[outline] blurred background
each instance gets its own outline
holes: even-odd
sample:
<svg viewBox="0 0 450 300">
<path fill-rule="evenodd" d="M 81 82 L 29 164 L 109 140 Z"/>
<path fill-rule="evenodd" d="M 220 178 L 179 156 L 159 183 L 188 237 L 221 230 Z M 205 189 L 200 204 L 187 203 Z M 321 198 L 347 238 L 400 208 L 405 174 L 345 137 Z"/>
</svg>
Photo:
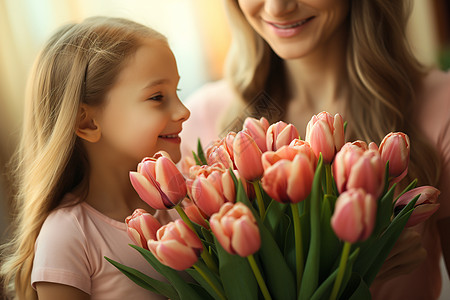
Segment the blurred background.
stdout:
<svg viewBox="0 0 450 300">
<path fill-rule="evenodd" d="M 0 186 L 0 244 L 6 237 L 11 214 L 8 193 L 7 177 L 4 172 L 5 166 L 17 144 L 22 120 L 23 98 L 26 79 L 32 63 L 43 44 L 58 27 L 69 22 L 78 21 L 93 15 L 101 15 L 125 17 L 147 25 L 166 35 L 177 60 L 181 80 L 179 85 L 181 89 L 180 96 L 182 100 L 205 82 L 220 79 L 222 75 L 223 64 L 230 40 L 227 21 L 221 0 L 53 0 L 0 0 Z M 412 0 L 414 6 L 408 29 L 408 37 L 417 56 L 424 64 L 448 70 L 450 66 L 450 0 Z M 441 299 L 450 299 L 450 290 L 447 286 Z"/>
</svg>

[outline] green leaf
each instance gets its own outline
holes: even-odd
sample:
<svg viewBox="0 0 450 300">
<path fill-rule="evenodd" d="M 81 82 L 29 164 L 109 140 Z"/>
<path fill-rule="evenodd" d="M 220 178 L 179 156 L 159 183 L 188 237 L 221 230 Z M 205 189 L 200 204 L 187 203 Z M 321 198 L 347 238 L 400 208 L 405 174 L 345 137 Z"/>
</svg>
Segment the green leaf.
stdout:
<svg viewBox="0 0 450 300">
<path fill-rule="evenodd" d="M 381 232 L 387 228 L 390 223 L 392 215 L 393 209 L 393 199 L 395 191 L 397 185 L 395 183 L 384 196 L 378 201 L 378 205 L 376 218 L 375 227 L 372 234 L 375 238 L 378 237 Z"/>
<path fill-rule="evenodd" d="M 280 202 L 273 200 L 272 200 L 267 208 L 266 213 L 266 215 L 264 221 L 265 226 L 272 232 L 275 232 L 278 225 L 288 206 L 288 205 L 280 203 Z"/>
<path fill-rule="evenodd" d="M 365 247 L 361 249 L 361 253 L 358 260 L 355 263 L 355 272 L 361 275 L 365 282 L 370 286 L 370 285 L 381 267 L 405 226 L 410 216 L 414 209 L 414 206 L 419 196 L 417 196 L 411 201 L 410 201 L 394 219 L 379 239 L 372 239 L 367 242 L 360 244 Z"/>
<path fill-rule="evenodd" d="M 261 259 L 262 266 L 267 279 L 266 284 L 270 292 L 274 299 L 295 299 L 296 291 L 296 284 L 292 273 L 279 247 L 270 232 L 260 220 L 258 220 L 258 225 L 260 230 L 261 240 L 261 247 L 258 253 Z"/>
<path fill-rule="evenodd" d="M 105 256 L 104 258 L 113 265 L 130 279 L 138 285 L 144 288 L 153 292 L 164 296 L 168 298 L 176 300 L 176 299 L 180 299 L 175 289 L 169 284 L 152 278 L 141 272 L 137 270 L 119 263 Z"/>
<path fill-rule="evenodd" d="M 287 264 L 279 247 L 269 229 L 261 221 L 259 214 L 253 207 L 248 199 L 241 182 L 239 180 L 236 201 L 244 203 L 253 213 L 258 223 L 258 226 L 260 230 L 261 242 L 261 247 L 258 254 L 261 258 L 264 273 L 266 274 L 266 284 L 270 292 L 275 299 L 291 299 L 295 298 L 295 281 L 290 269 Z"/>
<path fill-rule="evenodd" d="M 370 290 L 368 286 L 364 281 L 359 274 L 355 273 L 352 273 L 349 281 L 346 288 L 343 293 L 340 299 L 359 300 L 368 300 L 372 299 L 371 296 Z"/>
<path fill-rule="evenodd" d="M 321 256 L 319 279 L 322 280 L 327 276 L 336 264 L 339 259 L 340 252 L 342 247 L 342 244 L 332 229 L 330 220 L 332 215 L 332 205 L 335 201 L 336 197 L 331 195 L 325 195 L 324 200 L 322 204 L 321 223 L 321 239 L 320 258 Z"/>
<path fill-rule="evenodd" d="M 198 157 L 202 165 L 207 165 L 207 161 L 204 154 L 202 145 L 200 139 L 198 139 L 197 147 L 197 151 Z"/>
<path fill-rule="evenodd" d="M 220 297 L 214 290 L 206 280 L 201 276 L 197 270 L 193 269 L 188 269 L 185 271 L 198 282 L 213 298 L 214 299 L 220 299 Z M 202 270 L 207 273 L 208 278 L 218 287 L 220 287 L 220 292 L 222 292 L 222 294 L 226 294 L 225 293 L 223 289 L 222 284 L 219 278 L 214 272 L 210 271 L 208 267 L 203 263 L 203 262 L 199 261 L 195 264 L 199 265 L 201 264 L 203 265 Z"/>
<path fill-rule="evenodd" d="M 164 265 L 157 260 L 150 251 L 135 245 L 129 245 L 137 250 L 155 269 L 157 271 L 168 279 L 168 280 L 179 294 L 181 300 L 199 299 L 199 296 L 194 289 L 192 289 L 186 281 L 179 275 L 177 271 L 169 267 Z"/>
<path fill-rule="evenodd" d="M 309 300 L 318 286 L 319 282 L 320 245 L 321 234 L 320 229 L 320 208 L 322 197 L 321 181 L 323 169 L 323 163 L 322 156 L 320 156 L 313 180 L 313 184 L 311 194 L 311 214 L 310 212 L 311 234 L 310 243 L 300 290 L 298 299 L 303 300 Z"/>
<path fill-rule="evenodd" d="M 398 199 L 400 197 L 405 193 L 410 190 L 416 187 L 417 183 L 417 181 L 419 180 L 415 179 L 398 195 L 397 196 L 393 204 L 393 206 Z"/>
<path fill-rule="evenodd" d="M 315 300 L 328 299 L 331 293 L 332 288 L 338 272 L 338 268 L 336 268 L 320 285 L 314 292 L 313 297 L 312 295 L 311 300 Z M 357 248 L 350 254 L 347 265 L 353 265 L 357 258 L 359 253 L 359 248 Z"/>
<path fill-rule="evenodd" d="M 258 289 L 257 283 L 250 266 L 246 259 L 237 255 L 230 254 L 223 249 L 219 242 L 215 238 L 216 242 L 216 247 L 219 259 L 219 272 L 226 295 L 228 299 L 239 300 L 247 300 L 258 299 Z"/>
<path fill-rule="evenodd" d="M 192 154 L 196 163 L 196 165 L 200 165 L 201 167 L 202 163 L 197 155 L 193 150 L 192 153 Z"/>
<path fill-rule="evenodd" d="M 189 286 L 193 289 L 200 295 L 200 299 L 205 300 L 215 300 L 202 286 L 195 283 L 189 283 Z M 190 269 L 188 270 L 193 270 L 191 269 Z"/>
</svg>

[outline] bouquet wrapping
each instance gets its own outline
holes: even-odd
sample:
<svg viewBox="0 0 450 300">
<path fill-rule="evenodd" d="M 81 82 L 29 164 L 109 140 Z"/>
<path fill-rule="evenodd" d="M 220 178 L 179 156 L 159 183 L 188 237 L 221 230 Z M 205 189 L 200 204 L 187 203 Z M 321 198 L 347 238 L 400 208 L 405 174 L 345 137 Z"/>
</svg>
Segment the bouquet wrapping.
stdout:
<svg viewBox="0 0 450 300">
<path fill-rule="evenodd" d="M 437 198 L 440 191 L 430 186 L 416 187 L 416 181 L 411 182 L 405 189 L 399 190 L 398 183 L 407 173 L 409 160 L 410 142 L 408 136 L 401 132 L 389 133 L 379 145 L 362 141 L 344 142 L 345 125 L 341 116 L 323 112 L 313 116 L 307 126 L 305 140 L 301 140 L 296 127 L 281 121 L 270 125 L 266 119 L 246 118 L 242 131 L 229 133 L 204 150 L 200 142 L 192 159 L 186 159 L 182 173 L 165 153 L 161 152 L 150 158 L 144 158 L 135 172 L 130 172 L 130 180 L 141 198 L 155 209 L 176 209 L 181 218 L 162 226 L 151 214 L 139 209 L 126 219 L 129 234 L 134 243 L 133 247 L 160 273 L 167 278 L 167 282 L 158 281 L 138 271 L 106 258 L 139 286 L 173 299 L 370 299 L 370 286 L 405 226 L 413 226 L 425 220 L 438 209 Z M 188 281 L 178 273 L 184 269 L 193 279 Z"/>
</svg>

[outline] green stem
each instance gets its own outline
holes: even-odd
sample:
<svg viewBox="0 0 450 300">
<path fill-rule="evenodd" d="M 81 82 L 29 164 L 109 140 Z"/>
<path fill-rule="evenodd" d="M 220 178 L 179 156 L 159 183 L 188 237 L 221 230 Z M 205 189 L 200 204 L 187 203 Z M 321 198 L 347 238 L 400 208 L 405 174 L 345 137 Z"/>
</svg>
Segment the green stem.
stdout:
<svg viewBox="0 0 450 300">
<path fill-rule="evenodd" d="M 188 226 L 191 229 L 196 233 L 196 231 L 193 224 L 189 218 L 179 204 L 174 207 L 182 219 Z"/>
<path fill-rule="evenodd" d="M 295 243 L 296 266 L 297 288 L 297 292 L 299 292 L 301 284 L 304 268 L 303 248 L 302 241 L 302 236 L 300 222 L 300 218 L 298 208 L 298 203 L 293 203 L 289 206 L 291 206 L 293 218 L 295 239 L 294 237 Z"/>
<path fill-rule="evenodd" d="M 226 296 L 224 294 L 222 289 L 215 284 L 203 269 L 203 268 L 202 264 L 194 264 L 193 266 L 196 271 L 200 274 L 211 287 L 214 291 L 219 297 L 220 299 L 225 300 L 226 300 Z"/>
<path fill-rule="evenodd" d="M 330 300 L 334 300 L 337 298 L 345 272 L 348 258 L 351 246 L 351 243 L 347 242 L 346 241 L 343 248 L 342 255 L 340 261 L 339 268 L 335 283 L 334 284 L 330 298 Z"/>
<path fill-rule="evenodd" d="M 252 183 L 256 194 L 258 206 L 260 214 L 261 221 L 264 221 L 265 215 L 265 208 L 264 204 L 260 187 L 259 182 L 260 181 L 253 181 Z"/>
<path fill-rule="evenodd" d="M 331 164 L 325 164 L 326 176 L 326 185 L 327 189 L 326 193 L 330 195 L 332 195 L 333 194 L 332 179 Z"/>
<path fill-rule="evenodd" d="M 202 242 L 203 250 L 201 254 L 202 259 L 204 260 L 209 269 L 218 274 L 218 268 L 205 245 Z M 176 205 L 175 208 L 178 213 L 182 219 L 194 233 L 198 236 L 198 234 L 196 230 L 195 229 L 193 224 L 184 211 L 180 206 L 181 205 Z"/>
<path fill-rule="evenodd" d="M 257 265 L 253 255 L 248 255 L 247 258 L 254 274 L 262 293 L 265 300 L 270 300 L 272 299 L 264 280 Z"/>
</svg>

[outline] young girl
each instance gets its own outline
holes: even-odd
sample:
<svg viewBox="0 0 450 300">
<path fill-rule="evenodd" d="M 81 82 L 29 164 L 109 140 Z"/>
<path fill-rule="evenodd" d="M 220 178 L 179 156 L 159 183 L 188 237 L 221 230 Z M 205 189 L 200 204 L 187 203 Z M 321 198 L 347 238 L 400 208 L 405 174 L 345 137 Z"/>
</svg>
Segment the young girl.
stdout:
<svg viewBox="0 0 450 300">
<path fill-rule="evenodd" d="M 156 278 L 162 279 L 129 245 L 124 219 L 139 207 L 154 213 L 163 224 L 171 217 L 165 212 L 152 210 L 138 197 L 129 180 L 129 171 L 134 170 L 143 157 L 152 155 L 159 150 L 167 151 L 176 163 L 180 158 L 179 146 L 182 123 L 190 116 L 176 94 L 179 77 L 175 59 L 164 36 L 154 30 L 125 19 L 94 17 L 77 24 L 66 25 L 50 38 L 35 64 L 26 101 L 23 135 L 17 157 L 17 167 L 14 174 L 17 179 L 17 198 L 18 208 L 17 229 L 11 242 L 3 247 L 11 253 L 3 260 L 2 271 L 6 285 L 15 289 L 16 296 L 20 299 L 158 299 L 156 295 L 136 285 L 105 260 L 104 255 Z"/>
<path fill-rule="evenodd" d="M 403 131 L 411 138 L 411 157 L 408 182 L 413 178 L 419 178 L 419 185 L 434 185 L 441 191 L 439 211 L 431 219 L 412 230 L 405 230 L 372 287 L 373 299 L 438 299 L 441 287 L 439 261 L 442 253 L 446 259 L 448 272 L 450 273 L 450 109 L 450 74 L 434 69 L 427 69 L 420 65 L 410 51 L 406 38 L 406 26 L 408 18 L 408 0 L 319 0 L 224 0 L 230 20 L 232 41 L 226 63 L 225 80 L 207 84 L 185 101 L 193 114 L 183 130 L 183 152 L 189 156 L 200 136 L 204 148 L 219 135 L 241 127 L 246 115 L 265 117 L 272 123 L 280 119 L 293 124 L 299 129 L 301 138 L 305 136 L 306 125 L 312 115 L 324 110 L 334 114 L 338 112 L 348 121 L 347 138 L 379 142 L 389 131 Z"/>
</svg>

